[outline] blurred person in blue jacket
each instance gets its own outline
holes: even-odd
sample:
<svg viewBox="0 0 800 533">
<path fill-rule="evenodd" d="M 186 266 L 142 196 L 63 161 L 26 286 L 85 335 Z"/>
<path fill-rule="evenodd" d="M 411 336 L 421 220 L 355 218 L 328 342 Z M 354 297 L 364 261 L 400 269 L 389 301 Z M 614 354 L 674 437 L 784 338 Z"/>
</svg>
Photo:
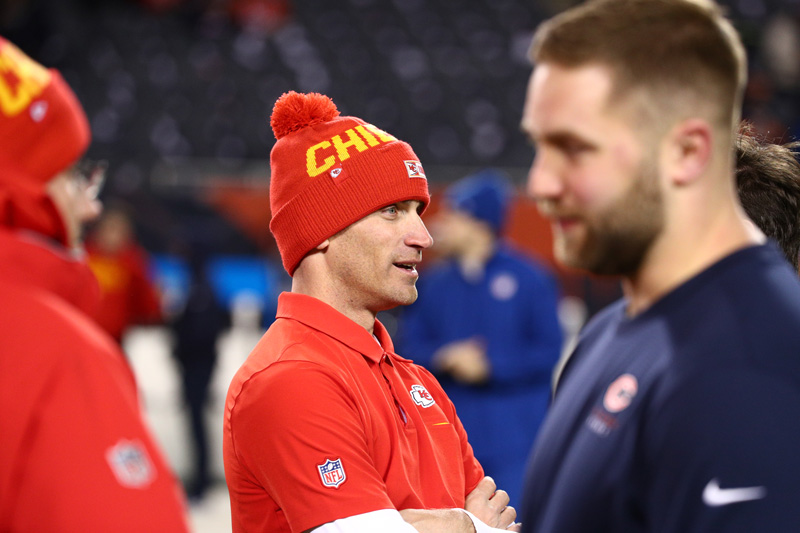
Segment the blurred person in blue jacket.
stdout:
<svg viewBox="0 0 800 533">
<path fill-rule="evenodd" d="M 548 405 L 552 370 L 559 357 L 562 344 L 562 334 L 557 315 L 558 287 L 553 275 L 542 265 L 503 242 L 500 236 L 515 192 L 506 175 L 494 169 L 486 169 L 452 184 L 445 192 L 443 208 L 431 225 L 437 251 L 448 259 L 428 270 L 419 280 L 419 300 L 404 311 L 400 325 L 401 351 L 436 374 L 456 407 L 477 457 L 491 477 L 510 494 L 512 506 L 519 497 L 525 461 Z"/>
</svg>

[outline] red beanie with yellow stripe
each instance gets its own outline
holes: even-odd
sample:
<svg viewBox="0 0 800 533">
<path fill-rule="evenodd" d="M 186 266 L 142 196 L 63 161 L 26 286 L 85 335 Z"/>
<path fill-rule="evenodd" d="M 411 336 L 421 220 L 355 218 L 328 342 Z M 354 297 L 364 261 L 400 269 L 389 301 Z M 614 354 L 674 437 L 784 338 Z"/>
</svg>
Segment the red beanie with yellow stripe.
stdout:
<svg viewBox="0 0 800 533">
<path fill-rule="evenodd" d="M 270 228 L 276 240 L 285 269 L 291 276 L 304 256 L 322 242 L 360 219 L 381 208 L 401 201 L 418 200 L 426 207 L 430 199 L 426 177 L 418 158 L 408 144 L 356 117 L 341 116 L 331 98 L 317 93 L 304 94 L 290 92 L 281 96 L 275 104 L 271 118 L 271 125 L 277 141 L 271 152 L 270 202 L 272 213 Z"/>
</svg>

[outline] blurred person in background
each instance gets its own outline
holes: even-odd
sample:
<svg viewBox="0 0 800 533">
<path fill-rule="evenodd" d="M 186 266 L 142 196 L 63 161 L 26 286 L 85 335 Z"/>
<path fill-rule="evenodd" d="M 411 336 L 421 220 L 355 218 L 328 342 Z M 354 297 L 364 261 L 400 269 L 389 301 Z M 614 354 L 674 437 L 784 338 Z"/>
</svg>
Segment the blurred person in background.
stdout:
<svg viewBox="0 0 800 533">
<path fill-rule="evenodd" d="M 230 318 L 227 308 L 219 301 L 207 273 L 207 261 L 209 256 L 200 244 L 191 242 L 185 255 L 189 265 L 190 285 L 184 306 L 171 321 L 170 325 L 174 336 L 173 355 L 178 362 L 182 380 L 182 391 L 185 404 L 188 409 L 194 450 L 192 475 L 185 483 L 187 493 L 192 501 L 202 499 L 211 482 L 209 460 L 208 430 L 205 417 L 205 411 L 209 394 L 209 386 L 218 357 L 218 341 L 221 334 L 230 327 Z"/>
<path fill-rule="evenodd" d="M 149 254 L 137 242 L 131 217 L 126 210 L 120 207 L 111 207 L 104 212 L 90 233 L 86 245 L 89 265 L 99 281 L 101 294 L 99 309 L 95 316 L 97 321 L 120 345 L 125 334 L 131 326 L 161 323 L 162 319 L 160 296 L 157 288 L 151 279 L 149 267 Z"/>
<path fill-rule="evenodd" d="M 448 260 L 425 271 L 419 283 L 419 299 L 403 311 L 399 329 L 401 351 L 435 373 L 457 409 L 475 453 L 487 473 L 510 494 L 513 506 L 520 495 L 525 461 L 549 402 L 552 370 L 560 355 L 562 336 L 557 315 L 558 289 L 553 275 L 542 265 L 503 242 L 501 235 L 515 193 L 507 177 L 497 170 L 487 169 L 456 182 L 445 191 L 443 207 L 431 225 L 436 251 Z"/>
<path fill-rule="evenodd" d="M 785 257 L 797 273 L 800 250 L 800 164 L 797 153 L 800 148 L 800 142 L 793 142 L 782 145 L 759 141 L 751 126 L 745 123 L 741 126 L 740 131 L 735 140 L 736 160 L 736 179 L 739 197 L 746 214 L 766 236 L 774 240 L 780 247 Z"/>
<path fill-rule="evenodd" d="M 116 343 L 92 321 L 99 295 L 97 284 L 81 253 L 81 227 L 100 213 L 98 173 L 83 174 L 77 162 L 90 144 L 88 121 L 79 102 L 56 70 L 47 70 L 0 37 L 0 324 L 4 324 L 0 341 L 0 515 L 0 530 L 7 532 L 98 532 L 187 531 L 184 500 L 179 486 L 141 418 L 134 379 Z"/>
<path fill-rule="evenodd" d="M 800 441 L 800 365 L 800 282 L 775 245 L 747 220 L 737 197 L 733 146 L 747 73 L 745 51 L 737 32 L 712 0 L 597 0 L 572 8 L 540 25 L 534 36 L 530 55 L 534 65 L 522 117 L 522 127 L 537 150 L 529 174 L 529 191 L 553 226 L 555 257 L 565 265 L 623 279 L 624 298 L 594 316 L 583 330 L 538 437 L 528 467 L 522 506 L 522 531 L 668 532 L 795 531 L 800 523 L 800 461 L 796 460 Z"/>
<path fill-rule="evenodd" d="M 460 532 L 492 531 L 512 525 L 515 513 L 505 492 L 484 476 L 450 400 L 431 373 L 396 354 L 390 336 L 375 315 L 381 311 L 412 303 L 416 298 L 417 266 L 432 240 L 420 216 L 430 199 L 424 169 L 409 145 L 359 118 L 341 115 L 327 95 L 290 92 L 277 99 L 270 121 L 277 141 L 271 152 L 271 227 L 286 270 L 292 278 L 292 290 L 279 296 L 277 318 L 233 378 L 226 401 L 223 446 L 226 480 L 229 488 L 234 531 L 350 532 Z"/>
</svg>

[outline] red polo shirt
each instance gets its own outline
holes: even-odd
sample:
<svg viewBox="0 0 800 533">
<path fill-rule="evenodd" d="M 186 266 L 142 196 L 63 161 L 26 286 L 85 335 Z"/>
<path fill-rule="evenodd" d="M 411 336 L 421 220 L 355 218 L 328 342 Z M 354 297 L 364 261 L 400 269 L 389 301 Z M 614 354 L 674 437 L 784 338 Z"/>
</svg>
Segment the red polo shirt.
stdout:
<svg viewBox="0 0 800 533">
<path fill-rule="evenodd" d="M 483 475 L 454 408 L 435 378 L 428 371 L 393 353 L 392 340 L 378 320 L 373 331 L 380 343 L 365 329 L 321 301 L 301 294 L 283 293 L 279 299 L 277 318 L 234 377 L 228 392 L 224 424 L 224 455 L 226 478 L 230 493 L 234 531 L 300 532 L 334 520 L 381 509 L 432 508 L 463 508 L 466 495 L 473 490 Z"/>
</svg>

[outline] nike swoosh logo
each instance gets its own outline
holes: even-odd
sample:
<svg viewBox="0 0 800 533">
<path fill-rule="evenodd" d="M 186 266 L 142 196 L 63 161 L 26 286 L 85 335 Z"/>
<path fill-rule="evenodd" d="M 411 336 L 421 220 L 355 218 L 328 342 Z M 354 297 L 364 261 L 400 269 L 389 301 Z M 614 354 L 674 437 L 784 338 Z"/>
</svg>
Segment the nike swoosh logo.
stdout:
<svg viewBox="0 0 800 533">
<path fill-rule="evenodd" d="M 717 478 L 713 479 L 705 486 L 702 497 L 705 504 L 712 507 L 723 506 L 736 503 L 761 499 L 766 497 L 766 488 L 762 486 L 758 487 L 752 487 L 730 488 L 722 489 L 719 485 Z"/>
</svg>

